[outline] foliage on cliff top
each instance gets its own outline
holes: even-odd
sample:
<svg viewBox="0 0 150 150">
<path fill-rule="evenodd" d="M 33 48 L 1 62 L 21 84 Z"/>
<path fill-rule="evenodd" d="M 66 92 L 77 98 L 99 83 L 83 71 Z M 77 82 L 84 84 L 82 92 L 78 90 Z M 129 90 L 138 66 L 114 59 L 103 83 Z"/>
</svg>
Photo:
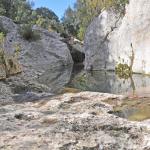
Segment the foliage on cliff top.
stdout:
<svg viewBox="0 0 150 150">
<path fill-rule="evenodd" d="M 122 13 L 126 12 L 125 11 L 125 6 L 128 2 L 128 0 L 77 0 L 76 4 L 75 2 L 75 7 L 72 9 L 69 7 L 66 11 L 63 18 L 63 22 L 64 26 L 67 30 L 68 33 L 74 35 L 72 36 L 76 36 L 81 40 L 83 40 L 85 31 L 87 27 L 94 17 L 98 16 L 104 8 L 107 9 L 111 7 L 112 7 L 116 10 Z"/>
<path fill-rule="evenodd" d="M 3 15 L 12 19 L 17 23 L 20 24 L 28 24 L 33 25 L 35 24 L 39 26 L 47 29 L 50 31 L 54 30 L 60 33 L 65 33 L 63 34 L 74 36 L 80 39 L 81 40 L 83 40 L 86 29 L 89 24 L 95 16 L 99 15 L 102 9 L 104 8 L 108 8 L 112 7 L 115 9 L 121 11 L 119 12 L 124 12 L 126 3 L 128 3 L 128 0 L 76 0 L 76 2 L 73 9 L 69 7 L 66 11 L 62 20 L 62 22 L 59 21 L 59 19 L 55 13 L 51 10 L 47 8 L 43 7 L 38 8 L 34 10 L 32 7 L 34 3 L 31 3 L 27 0 L 0 0 L 0 15 Z"/>
<path fill-rule="evenodd" d="M 28 24 L 33 25 L 35 24 L 42 27 L 47 29 L 51 28 L 56 31 L 61 32 L 62 32 L 62 27 L 58 17 L 57 16 L 53 11 L 47 8 L 43 7 L 38 8 L 34 10 L 35 9 L 32 9 L 33 4 L 31 3 L 27 0 L 0 0 L 0 16 L 5 16 L 12 19 L 15 23 L 20 24 Z"/>
</svg>

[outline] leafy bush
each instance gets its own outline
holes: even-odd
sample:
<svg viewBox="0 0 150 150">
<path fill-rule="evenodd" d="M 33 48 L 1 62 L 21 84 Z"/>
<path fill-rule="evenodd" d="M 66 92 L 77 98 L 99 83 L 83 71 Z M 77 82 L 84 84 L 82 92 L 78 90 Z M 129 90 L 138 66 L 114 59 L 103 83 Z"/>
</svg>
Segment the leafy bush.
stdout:
<svg viewBox="0 0 150 150">
<path fill-rule="evenodd" d="M 118 64 L 115 68 L 115 71 L 118 76 L 118 77 L 122 79 L 123 77 L 123 79 L 127 79 L 131 77 L 132 75 L 132 68 L 126 64 L 120 64 L 122 63 Z"/>
<path fill-rule="evenodd" d="M 20 34 L 25 40 L 30 41 L 35 41 L 40 39 L 40 34 L 39 34 L 35 31 L 33 30 L 31 25 L 23 25 L 20 30 Z"/>
</svg>

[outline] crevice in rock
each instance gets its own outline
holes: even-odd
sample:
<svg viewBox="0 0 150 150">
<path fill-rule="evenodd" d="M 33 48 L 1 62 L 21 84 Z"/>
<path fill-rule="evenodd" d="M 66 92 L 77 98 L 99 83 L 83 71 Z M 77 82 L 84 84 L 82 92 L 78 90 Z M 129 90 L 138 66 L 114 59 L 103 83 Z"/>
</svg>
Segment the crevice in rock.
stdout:
<svg viewBox="0 0 150 150">
<path fill-rule="evenodd" d="M 121 18 L 121 14 L 115 22 L 114 26 L 110 27 L 112 29 L 109 31 L 108 32 L 104 38 L 102 42 L 103 43 L 107 40 L 109 35 L 117 28 L 117 24 L 120 20 Z"/>
<path fill-rule="evenodd" d="M 135 56 L 133 45 L 131 42 L 131 53 L 132 53 L 130 57 L 130 62 L 131 60 L 130 64 L 130 68 L 132 72 L 134 62 Z"/>
<path fill-rule="evenodd" d="M 70 53 L 72 57 L 74 64 L 83 64 L 83 63 L 85 59 L 85 55 L 82 49 L 83 47 L 83 43 L 80 41 L 76 39 L 68 38 L 64 39 L 63 42 L 65 42 L 67 44 L 68 48 L 70 51 Z"/>
</svg>

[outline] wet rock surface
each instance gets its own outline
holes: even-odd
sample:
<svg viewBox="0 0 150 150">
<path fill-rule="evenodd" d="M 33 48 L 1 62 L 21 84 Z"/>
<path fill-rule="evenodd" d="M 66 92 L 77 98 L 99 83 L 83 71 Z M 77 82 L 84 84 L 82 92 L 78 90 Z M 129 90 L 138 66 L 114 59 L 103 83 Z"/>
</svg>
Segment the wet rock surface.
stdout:
<svg viewBox="0 0 150 150">
<path fill-rule="evenodd" d="M 104 149 L 111 150 L 127 149 L 138 150 L 146 150 L 150 149 L 150 128 L 149 119 L 142 122 L 131 122 L 108 113 L 113 110 L 113 105 L 104 102 L 105 100 L 112 99 L 116 100 L 117 103 L 122 103 L 124 98 L 123 96 L 118 96 L 109 94 L 105 94 L 93 92 L 81 92 L 81 93 L 58 95 L 60 96 L 53 97 L 36 102 L 31 102 L 20 104 L 6 105 L 0 107 L 0 133 L 0 149 L 4 150 L 7 149 L 22 149 L 26 150 L 35 149 L 46 150 L 44 149 L 61 150 L 106 150 Z"/>
</svg>

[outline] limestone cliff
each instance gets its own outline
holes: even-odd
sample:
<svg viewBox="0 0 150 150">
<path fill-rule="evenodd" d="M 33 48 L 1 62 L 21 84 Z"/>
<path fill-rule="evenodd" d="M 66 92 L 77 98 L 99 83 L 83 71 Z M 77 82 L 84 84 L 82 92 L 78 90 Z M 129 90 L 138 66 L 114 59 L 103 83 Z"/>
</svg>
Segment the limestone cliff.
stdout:
<svg viewBox="0 0 150 150">
<path fill-rule="evenodd" d="M 120 15 L 113 12 L 109 10 L 107 11 L 103 11 L 90 25 L 87 30 L 85 37 L 85 53 L 86 57 L 85 64 L 85 69 L 89 69 L 98 70 L 103 69 L 110 70 L 114 70 L 116 65 L 120 63 L 125 64 L 131 65 L 133 62 L 133 71 L 139 73 L 143 73 L 150 74 L 150 58 L 149 60 L 150 54 L 150 17 L 149 13 L 150 7 L 150 0 L 130 0 L 129 4 L 126 7 L 126 12 L 124 17 L 120 20 Z M 133 54 L 134 52 L 134 60 L 132 60 Z"/>
</svg>

